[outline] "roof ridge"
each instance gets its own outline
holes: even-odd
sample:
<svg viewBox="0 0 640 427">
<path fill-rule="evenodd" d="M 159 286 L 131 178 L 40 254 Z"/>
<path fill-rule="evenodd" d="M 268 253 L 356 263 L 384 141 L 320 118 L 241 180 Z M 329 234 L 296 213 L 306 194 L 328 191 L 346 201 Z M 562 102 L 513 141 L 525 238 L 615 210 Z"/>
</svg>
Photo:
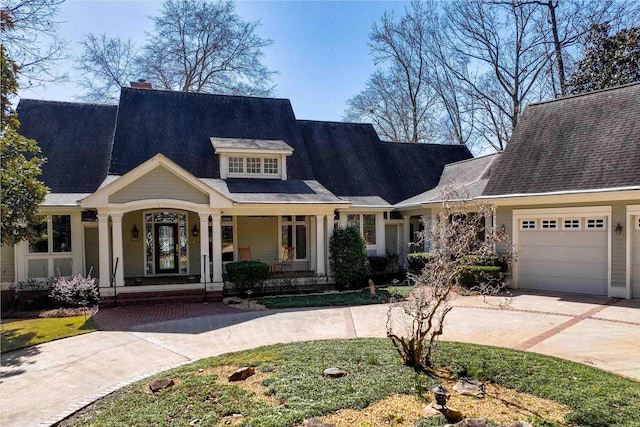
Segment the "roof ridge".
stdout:
<svg viewBox="0 0 640 427">
<path fill-rule="evenodd" d="M 449 163 L 444 166 L 447 167 L 451 165 L 455 165 L 467 162 L 469 162 L 482 159 L 489 157 L 498 155 L 502 153 L 503 152 L 494 152 L 496 153 L 492 153 L 481 156 L 475 157 L 454 162 Z"/>
<path fill-rule="evenodd" d="M 51 100 L 42 100 L 31 98 L 20 98 L 20 102 L 25 101 L 43 104 L 62 104 L 82 106 L 86 106 L 109 107 L 118 107 L 119 104 L 116 103 L 112 104 L 90 103 L 84 102 L 69 101 Z"/>
<path fill-rule="evenodd" d="M 555 102 L 569 100 L 586 96 L 607 92 L 611 91 L 620 90 L 629 87 L 636 86 L 636 85 L 640 86 L 640 82 L 634 82 L 625 84 L 596 90 L 588 92 L 568 95 L 558 98 L 528 104 L 529 106 L 533 106 L 547 104 Z"/>
<path fill-rule="evenodd" d="M 239 99 L 259 99 L 264 100 L 287 101 L 290 105 L 291 103 L 290 99 L 286 98 L 282 98 L 263 96 L 238 95 L 224 94 L 213 93 L 199 92 L 193 92 L 177 91 L 162 89 L 147 89 L 139 88 L 123 87 L 120 91 L 134 91 L 153 92 L 165 94 L 170 94 L 174 96 L 191 96 L 214 97 L 236 98 Z"/>
</svg>

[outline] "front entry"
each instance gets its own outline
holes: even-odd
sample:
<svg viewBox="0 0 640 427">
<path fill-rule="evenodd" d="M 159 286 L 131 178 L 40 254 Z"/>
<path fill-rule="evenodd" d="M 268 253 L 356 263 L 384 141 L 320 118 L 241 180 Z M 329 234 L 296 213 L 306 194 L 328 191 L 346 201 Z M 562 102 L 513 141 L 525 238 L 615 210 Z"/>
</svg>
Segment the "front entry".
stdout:
<svg viewBox="0 0 640 427">
<path fill-rule="evenodd" d="M 157 274 L 163 274 L 178 273 L 179 264 L 178 260 L 179 256 L 178 231 L 178 224 L 169 224 L 155 223 L 155 234 L 156 238 L 155 243 L 155 250 L 157 255 L 155 259 L 157 265 L 155 265 Z"/>
</svg>

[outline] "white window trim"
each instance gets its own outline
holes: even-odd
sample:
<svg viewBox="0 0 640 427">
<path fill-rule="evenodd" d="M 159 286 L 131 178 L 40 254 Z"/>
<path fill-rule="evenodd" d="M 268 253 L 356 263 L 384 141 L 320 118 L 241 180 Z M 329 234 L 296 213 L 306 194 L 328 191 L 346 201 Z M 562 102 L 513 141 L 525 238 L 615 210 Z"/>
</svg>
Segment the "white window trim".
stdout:
<svg viewBox="0 0 640 427">
<path fill-rule="evenodd" d="M 590 217 L 585 217 L 585 230 L 588 231 L 605 231 L 609 229 L 608 224 L 607 218 L 605 217 L 600 217 L 588 216 Z M 589 221 L 595 221 L 593 227 L 589 227 Z M 598 221 L 602 221 L 602 227 L 598 227 Z"/>
<path fill-rule="evenodd" d="M 527 231 L 538 230 L 538 220 L 536 219 L 523 219 L 519 221 L 519 229 L 522 231 Z M 527 223 L 528 227 L 525 227 L 525 223 Z"/>
<path fill-rule="evenodd" d="M 220 153 L 220 175 L 221 179 L 234 178 L 255 178 L 268 179 L 287 180 L 286 155 L 270 153 L 262 154 L 244 153 Z M 260 159 L 260 173 L 247 173 L 247 163 L 250 158 L 256 158 Z M 243 172 L 230 172 L 229 168 L 230 164 L 230 158 L 242 158 Z M 265 159 L 273 159 L 277 161 L 277 173 L 265 173 Z"/>
<path fill-rule="evenodd" d="M 558 224 L 558 219 L 552 218 L 544 218 L 540 219 L 540 230 L 545 231 L 553 230 L 557 230 L 559 229 Z M 545 222 L 547 222 L 547 226 L 545 228 Z"/>
<path fill-rule="evenodd" d="M 221 234 L 222 232 L 222 226 L 232 226 L 233 236 L 232 234 L 234 248 L 233 255 L 233 261 L 223 261 L 223 266 L 229 263 L 238 261 L 238 246 L 237 241 L 238 243 L 237 234 L 237 215 L 221 215 L 221 223 L 220 221 L 221 230 Z M 231 217 L 231 222 L 223 222 L 222 217 Z M 209 239 L 212 240 L 212 233 L 209 233 Z M 221 244 L 222 242 L 222 234 L 221 235 Z M 222 246 L 219 250 L 222 251 Z M 214 250 L 216 248 L 211 248 Z"/>
<path fill-rule="evenodd" d="M 575 217 L 577 218 L 562 218 L 562 228 L 563 230 L 576 231 L 582 230 L 583 221 L 582 218 Z M 573 222 L 574 221 L 578 221 L 578 225 L 577 227 L 571 226 L 566 226 L 565 221 L 569 221 Z"/>
</svg>

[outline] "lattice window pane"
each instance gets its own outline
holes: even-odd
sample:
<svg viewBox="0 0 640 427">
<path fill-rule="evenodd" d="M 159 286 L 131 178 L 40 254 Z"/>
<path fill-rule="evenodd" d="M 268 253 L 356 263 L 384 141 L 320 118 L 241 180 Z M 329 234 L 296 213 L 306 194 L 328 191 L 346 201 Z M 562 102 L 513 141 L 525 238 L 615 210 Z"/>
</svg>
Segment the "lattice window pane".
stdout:
<svg viewBox="0 0 640 427">
<path fill-rule="evenodd" d="M 580 229 L 580 219 L 564 219 L 563 222 L 563 228 L 566 229 Z"/>
<path fill-rule="evenodd" d="M 264 173 L 267 174 L 278 174 L 279 172 L 278 163 L 278 159 L 276 158 L 265 158 L 264 161 Z"/>
<path fill-rule="evenodd" d="M 521 229 L 526 230 L 531 229 L 535 229 L 536 227 L 536 220 L 522 220 L 521 225 Z"/>
<path fill-rule="evenodd" d="M 587 228 L 590 229 L 604 229 L 605 227 L 605 222 L 603 218 L 589 218 L 591 219 L 587 219 Z"/>
<path fill-rule="evenodd" d="M 553 219 L 554 220 L 542 220 L 542 226 L 541 224 L 542 229 L 557 229 L 557 220 Z"/>
<path fill-rule="evenodd" d="M 246 159 L 246 163 L 247 173 L 250 174 L 260 174 L 261 172 L 261 158 L 252 158 L 250 157 Z"/>
<path fill-rule="evenodd" d="M 244 164 L 243 160 L 245 160 L 241 157 L 229 157 L 229 173 L 244 173 Z"/>
</svg>

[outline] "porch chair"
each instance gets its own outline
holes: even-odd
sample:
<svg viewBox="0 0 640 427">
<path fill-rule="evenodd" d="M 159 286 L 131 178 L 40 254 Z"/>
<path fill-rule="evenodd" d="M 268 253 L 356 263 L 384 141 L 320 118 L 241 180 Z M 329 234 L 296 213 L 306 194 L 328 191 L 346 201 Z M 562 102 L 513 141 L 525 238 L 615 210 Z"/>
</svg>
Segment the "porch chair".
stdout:
<svg viewBox="0 0 640 427">
<path fill-rule="evenodd" d="M 293 272 L 293 261 L 295 258 L 295 247 L 282 247 L 282 258 L 275 261 L 274 266 L 274 272 Z"/>
<path fill-rule="evenodd" d="M 258 260 L 254 260 L 252 259 L 250 247 L 246 247 L 244 248 L 238 248 L 239 254 L 239 261 L 260 261 Z"/>
</svg>

